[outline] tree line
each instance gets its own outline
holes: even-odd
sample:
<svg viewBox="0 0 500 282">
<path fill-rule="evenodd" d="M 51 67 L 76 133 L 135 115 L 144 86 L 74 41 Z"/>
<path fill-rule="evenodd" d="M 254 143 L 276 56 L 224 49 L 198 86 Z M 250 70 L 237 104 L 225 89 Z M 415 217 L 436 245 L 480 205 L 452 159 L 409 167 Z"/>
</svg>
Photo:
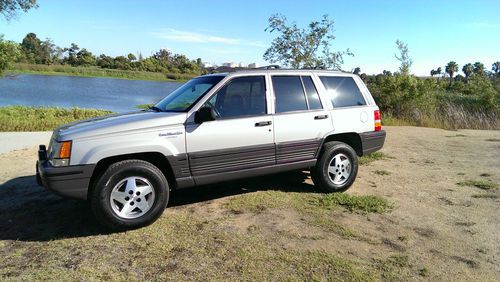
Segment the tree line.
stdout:
<svg viewBox="0 0 500 282">
<path fill-rule="evenodd" d="M 73 43 L 68 47 L 62 48 L 56 45 L 49 39 L 42 41 L 33 33 L 28 33 L 19 45 L 21 53 L 18 62 L 34 64 L 41 64 L 50 65 L 54 64 L 69 65 L 76 67 L 82 66 L 87 67 L 94 66 L 109 69 L 132 70 L 155 72 L 174 73 L 200 73 L 202 66 L 202 62 L 200 58 L 193 60 L 188 59 L 185 55 L 172 53 L 169 49 L 161 49 L 152 55 L 145 58 L 139 52 L 138 56 L 131 53 L 114 57 L 104 54 L 96 56 L 85 48 L 81 48 L 77 44 Z"/>
</svg>

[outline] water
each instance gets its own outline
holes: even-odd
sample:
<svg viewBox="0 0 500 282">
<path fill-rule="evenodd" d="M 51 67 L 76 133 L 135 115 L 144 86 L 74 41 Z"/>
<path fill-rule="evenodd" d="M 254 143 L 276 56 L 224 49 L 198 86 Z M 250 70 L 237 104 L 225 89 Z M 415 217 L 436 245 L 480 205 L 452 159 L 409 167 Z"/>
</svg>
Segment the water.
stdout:
<svg viewBox="0 0 500 282">
<path fill-rule="evenodd" d="M 0 106 L 14 105 L 71 107 L 105 109 L 117 112 L 123 112 L 137 109 L 136 106 L 142 104 L 154 103 L 160 100 L 175 89 L 181 85 L 181 83 L 175 82 L 159 82 L 102 78 L 75 77 L 69 76 L 23 75 L 5 77 L 0 79 Z"/>
</svg>

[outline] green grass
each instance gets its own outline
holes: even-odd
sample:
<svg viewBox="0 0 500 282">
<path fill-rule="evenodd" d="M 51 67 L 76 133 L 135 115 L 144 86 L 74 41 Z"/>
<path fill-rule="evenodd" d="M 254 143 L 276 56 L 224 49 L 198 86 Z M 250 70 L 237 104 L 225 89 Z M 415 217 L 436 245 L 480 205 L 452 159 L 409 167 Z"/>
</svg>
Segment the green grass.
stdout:
<svg viewBox="0 0 500 282">
<path fill-rule="evenodd" d="M 393 206 L 385 199 L 381 197 L 377 196 L 367 195 L 369 196 L 362 196 L 352 195 L 344 193 L 333 193 L 323 197 L 319 199 L 318 203 L 320 207 L 324 207 L 329 208 L 339 206 L 343 207 L 347 209 L 352 212 L 363 213 L 383 213 L 389 211 Z"/>
<path fill-rule="evenodd" d="M 137 107 L 135 108 L 142 109 L 148 109 L 155 104 L 141 104 L 134 107 Z"/>
<path fill-rule="evenodd" d="M 378 175 L 383 176 L 389 175 L 392 174 L 388 171 L 384 170 L 375 170 L 374 173 Z"/>
<path fill-rule="evenodd" d="M 325 195 L 316 193 L 271 191 L 260 191 L 246 194 L 232 198 L 225 204 L 226 208 L 231 210 L 236 213 L 242 213 L 246 212 L 259 213 L 269 209 L 294 209 L 302 213 L 307 213 L 318 210 L 329 210 L 333 208 L 343 207 L 352 212 L 363 213 L 383 213 L 388 211 L 393 207 L 390 203 L 382 197 L 376 196 L 364 196 L 352 195 L 345 193 L 334 193 Z"/>
<path fill-rule="evenodd" d="M 373 162 L 379 160 L 391 159 L 392 157 L 382 152 L 378 151 L 367 155 L 363 156 L 359 158 L 358 163 L 361 165 L 365 165 Z"/>
<path fill-rule="evenodd" d="M 473 198 L 477 198 L 494 199 L 498 199 L 499 197 L 498 195 L 494 194 L 476 194 L 472 195 Z"/>
<path fill-rule="evenodd" d="M 52 65 L 48 66 L 46 65 L 24 64 L 15 64 L 14 68 L 9 73 L 29 74 L 50 75 L 79 76 L 86 77 L 99 77 L 123 79 L 159 81 L 186 81 L 198 75 L 196 74 L 187 74 L 165 73 L 141 71 L 109 69 L 104 69 L 97 67 L 76 67 L 65 65 Z"/>
<path fill-rule="evenodd" d="M 485 190 L 499 189 L 499 185 L 496 183 L 486 180 L 465 180 L 467 181 L 458 182 L 457 185 L 462 186 L 467 186 L 479 188 Z"/>
<path fill-rule="evenodd" d="M 110 114 L 110 111 L 91 109 L 86 109 L 74 108 L 68 109 L 49 107 L 37 107 L 15 106 L 9 106 L 7 107 L 0 107 L 0 131 L 50 131 L 61 125 L 79 120 Z"/>
</svg>

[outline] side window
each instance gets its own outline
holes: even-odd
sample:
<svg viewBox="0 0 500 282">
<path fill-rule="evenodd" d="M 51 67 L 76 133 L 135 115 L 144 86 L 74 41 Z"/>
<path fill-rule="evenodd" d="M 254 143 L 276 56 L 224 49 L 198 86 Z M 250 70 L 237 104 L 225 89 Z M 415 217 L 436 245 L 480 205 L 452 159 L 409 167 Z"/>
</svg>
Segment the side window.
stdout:
<svg viewBox="0 0 500 282">
<path fill-rule="evenodd" d="M 241 77 L 233 79 L 224 86 L 213 96 L 206 102 L 205 106 L 214 108 L 217 114 L 221 118 L 230 118 L 242 116 L 249 116 L 266 114 L 265 80 L 264 76 L 252 76 L 248 77 Z"/>
<path fill-rule="evenodd" d="M 302 81 L 304 85 L 304 88 L 306 91 L 308 101 L 309 109 L 311 110 L 322 109 L 322 107 L 320 99 L 318 93 L 310 76 L 302 76 Z"/>
<path fill-rule="evenodd" d="M 276 101 L 276 113 L 280 113 L 284 112 L 306 110 L 308 109 L 303 87 L 300 76 L 273 76 L 272 80 Z"/>
<path fill-rule="evenodd" d="M 328 93 L 331 98 L 332 103 L 334 107 L 345 107 L 366 105 L 366 102 L 357 85 L 352 77 L 341 77 L 321 76 L 320 78 L 326 89 Z"/>
</svg>

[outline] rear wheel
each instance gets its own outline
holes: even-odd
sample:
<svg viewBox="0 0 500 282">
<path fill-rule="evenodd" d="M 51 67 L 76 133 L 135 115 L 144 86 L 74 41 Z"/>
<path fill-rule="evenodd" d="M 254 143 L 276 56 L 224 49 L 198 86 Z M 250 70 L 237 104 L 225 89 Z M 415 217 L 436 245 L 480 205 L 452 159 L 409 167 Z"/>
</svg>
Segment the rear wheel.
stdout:
<svg viewBox="0 0 500 282">
<path fill-rule="evenodd" d="M 315 167 L 311 168 L 311 174 L 314 184 L 321 190 L 328 193 L 335 192 L 342 192 L 348 189 L 354 182 L 357 175 L 358 167 L 358 162 L 356 153 L 352 147 L 344 143 L 335 141 L 324 144 L 319 158 Z"/>
<path fill-rule="evenodd" d="M 161 171 L 155 166 L 148 162 L 140 160 L 126 160 L 111 165 L 98 180 L 90 196 L 91 206 L 94 213 L 97 219 L 106 226 L 115 230 L 122 230 L 138 228 L 151 224 L 162 214 L 168 202 L 169 196 L 169 188 L 167 180 Z"/>
</svg>

